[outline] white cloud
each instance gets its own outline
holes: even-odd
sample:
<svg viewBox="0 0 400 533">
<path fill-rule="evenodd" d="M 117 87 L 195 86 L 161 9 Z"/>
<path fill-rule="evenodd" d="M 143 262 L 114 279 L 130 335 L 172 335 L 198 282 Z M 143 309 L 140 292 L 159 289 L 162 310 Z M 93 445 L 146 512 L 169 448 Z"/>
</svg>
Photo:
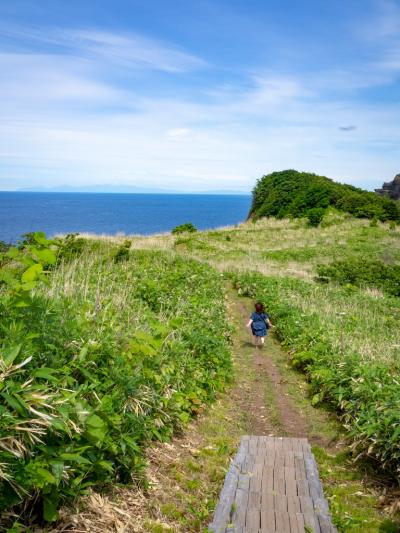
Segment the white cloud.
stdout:
<svg viewBox="0 0 400 533">
<path fill-rule="evenodd" d="M 0 108 L 3 119 L 0 123 L 0 156 L 7 170 L 0 175 L 1 186 L 20 186 L 29 173 L 31 182 L 54 185 L 68 183 L 72 184 L 129 183 L 185 189 L 234 188 L 250 189 L 261 174 L 288 167 L 313 171 L 362 185 L 374 186 L 398 172 L 400 110 L 390 104 L 358 102 L 351 97 L 363 88 L 390 82 L 394 78 L 379 65 L 358 64 L 354 67 L 308 74 L 286 73 L 261 69 L 250 74 L 241 72 L 240 81 L 220 85 L 215 81 L 207 91 L 191 87 L 186 96 L 166 96 L 161 89 L 150 97 L 137 81 L 123 78 L 125 65 L 159 71 L 156 75 L 163 76 L 200 67 L 206 64 L 195 56 L 144 37 L 123 35 L 95 30 L 82 30 L 33 33 L 23 29 L 24 39 L 53 45 L 47 53 L 28 53 L 16 50 L 0 53 Z M 355 124 L 357 129 L 346 135 L 339 127 Z"/>
<path fill-rule="evenodd" d="M 106 59 L 111 62 L 116 62 L 125 65 L 139 65 L 173 73 L 183 72 L 205 66 L 205 62 L 194 55 L 181 51 L 161 42 L 138 35 L 122 36 L 107 32 L 103 32 L 91 30 L 83 30 L 79 31 L 70 31 L 66 33 L 66 37 L 70 37 L 72 42 L 76 43 L 79 49 L 90 52 Z"/>
<path fill-rule="evenodd" d="M 188 128 L 174 128 L 167 130 L 167 136 L 174 139 L 180 139 L 188 136 L 191 132 L 192 131 Z"/>
<path fill-rule="evenodd" d="M 115 64 L 133 68 L 148 68 L 173 73 L 180 73 L 204 67 L 207 63 L 196 55 L 185 52 L 170 44 L 134 33 L 116 33 L 91 29 L 37 30 L 21 26 L 0 26 L 0 36 L 13 40 L 15 45 L 21 47 L 21 43 L 39 44 L 51 46 L 57 54 L 60 54 L 100 59 L 110 65 Z"/>
<path fill-rule="evenodd" d="M 93 75 L 84 63 L 78 59 L 72 59 L 68 57 L 45 54 L 0 53 L 0 72 L 2 72 L 0 88 L 0 106 L 4 106 L 5 110 L 10 110 L 10 104 L 25 108 L 30 108 L 34 105 L 50 104 L 54 101 L 61 102 L 77 101 L 83 103 L 91 102 L 96 103 L 114 99 L 122 95 L 123 91 L 97 79 Z"/>
</svg>

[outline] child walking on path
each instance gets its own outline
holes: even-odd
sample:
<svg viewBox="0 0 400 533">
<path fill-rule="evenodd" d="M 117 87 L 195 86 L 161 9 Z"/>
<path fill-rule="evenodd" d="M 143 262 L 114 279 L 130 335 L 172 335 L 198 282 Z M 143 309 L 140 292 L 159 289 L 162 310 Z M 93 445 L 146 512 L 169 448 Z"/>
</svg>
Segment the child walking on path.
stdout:
<svg viewBox="0 0 400 533">
<path fill-rule="evenodd" d="M 255 305 L 255 310 L 252 314 L 249 321 L 246 326 L 247 328 L 251 327 L 255 345 L 261 347 L 264 345 L 265 339 L 269 328 L 274 327 L 270 321 L 268 314 L 265 313 L 265 309 L 263 304 L 258 301 Z"/>
</svg>

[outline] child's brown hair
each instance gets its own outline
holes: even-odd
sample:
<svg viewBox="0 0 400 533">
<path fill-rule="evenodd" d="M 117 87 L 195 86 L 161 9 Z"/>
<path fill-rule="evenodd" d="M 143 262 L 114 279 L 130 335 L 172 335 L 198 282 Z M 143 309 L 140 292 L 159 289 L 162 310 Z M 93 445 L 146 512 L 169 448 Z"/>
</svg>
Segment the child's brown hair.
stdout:
<svg viewBox="0 0 400 533">
<path fill-rule="evenodd" d="M 260 302 L 256 302 L 255 305 L 255 309 L 257 313 L 264 313 L 265 309 L 264 305 Z"/>
</svg>

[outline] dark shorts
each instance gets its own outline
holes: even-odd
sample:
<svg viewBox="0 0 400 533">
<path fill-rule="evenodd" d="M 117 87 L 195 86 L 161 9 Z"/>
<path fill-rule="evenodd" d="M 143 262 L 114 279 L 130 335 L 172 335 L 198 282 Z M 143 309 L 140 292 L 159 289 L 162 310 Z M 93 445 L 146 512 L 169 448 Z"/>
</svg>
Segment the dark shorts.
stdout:
<svg viewBox="0 0 400 533">
<path fill-rule="evenodd" d="M 266 337 L 268 332 L 266 327 L 265 329 L 257 330 L 252 329 L 252 334 L 255 336 L 260 337 Z"/>
</svg>

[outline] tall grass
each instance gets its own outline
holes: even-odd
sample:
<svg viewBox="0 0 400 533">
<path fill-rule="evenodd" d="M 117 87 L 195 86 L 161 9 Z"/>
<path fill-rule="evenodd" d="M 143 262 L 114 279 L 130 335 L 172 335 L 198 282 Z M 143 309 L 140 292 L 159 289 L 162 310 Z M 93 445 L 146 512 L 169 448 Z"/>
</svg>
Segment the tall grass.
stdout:
<svg viewBox="0 0 400 533">
<path fill-rule="evenodd" d="M 313 403 L 328 402 L 338 411 L 358 453 L 371 458 L 400 480 L 400 388 L 399 373 L 400 335 L 397 326 L 400 310 L 400 302 L 393 299 L 384 301 L 380 308 L 370 311 L 372 297 L 358 291 L 351 295 L 340 289 L 318 288 L 299 280 L 265 277 L 258 273 L 233 273 L 232 278 L 239 293 L 265 302 L 277 327 L 277 332 L 282 341 L 290 350 L 292 363 L 306 372 L 312 385 Z"/>
<path fill-rule="evenodd" d="M 400 407 L 399 403 L 400 391 L 398 380 L 400 348 L 400 299 L 384 295 L 371 279 L 368 286 L 338 285 L 333 283 L 323 284 L 315 282 L 319 265 L 342 261 L 349 265 L 372 260 L 394 266 L 400 264 L 400 227 L 382 223 L 372 224 L 368 221 L 332 212 L 326 215 L 321 227 L 309 228 L 304 220 L 286 220 L 264 219 L 234 227 L 183 236 L 175 240 L 173 247 L 177 252 L 209 263 L 221 271 L 235 271 L 234 277 L 238 290 L 255 298 L 263 299 L 272 313 L 283 341 L 291 350 L 294 364 L 306 370 L 313 385 L 315 403 L 327 400 L 338 410 L 359 452 L 374 458 L 380 466 L 391 469 L 400 477 Z"/>
<path fill-rule="evenodd" d="M 224 313 L 224 296 L 220 274 L 201 263 L 161 252 L 138 251 L 117 255 L 118 248 L 108 243 L 88 242 L 77 257 L 62 261 L 52 271 L 47 282 L 36 285 L 22 307 L 6 307 L 6 299 L 0 303 L 0 375 L 2 379 L 0 398 L 0 506 L 4 523 L 12 524 L 12 513 L 7 520 L 7 510 L 34 513 L 37 519 L 56 520 L 58 507 L 66 497 L 75 497 L 92 485 L 114 482 L 129 482 L 141 475 L 143 446 L 152 439 L 167 440 L 176 428 L 185 423 L 223 388 L 230 375 L 229 330 Z"/>
</svg>

